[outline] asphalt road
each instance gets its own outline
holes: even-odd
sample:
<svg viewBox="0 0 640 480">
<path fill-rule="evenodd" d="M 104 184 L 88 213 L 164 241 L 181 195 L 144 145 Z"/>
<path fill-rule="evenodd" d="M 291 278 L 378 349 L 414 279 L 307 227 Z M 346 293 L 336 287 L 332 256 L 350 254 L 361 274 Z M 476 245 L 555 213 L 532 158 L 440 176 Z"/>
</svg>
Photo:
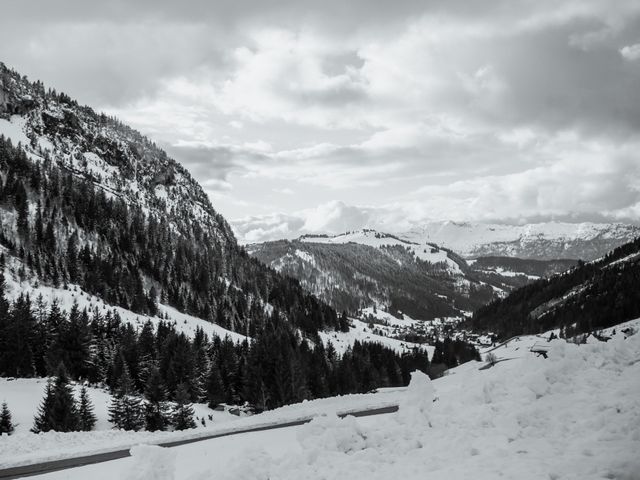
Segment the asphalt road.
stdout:
<svg viewBox="0 0 640 480">
<path fill-rule="evenodd" d="M 6 480 L 27 477 L 93 464 L 114 460 L 130 456 L 129 448 L 103 453 L 45 462 L 9 468 L 0 470 L 0 480 Z M 261 431 L 298 426 L 310 422 L 312 417 L 289 422 L 249 428 L 230 432 L 216 433 L 201 437 L 157 444 L 169 448 L 212 439 L 222 437 Z M 355 411 L 338 415 L 342 418 L 349 416 L 361 417 L 392 413 L 398 410 L 398 406 L 389 406 L 374 409 Z"/>
</svg>

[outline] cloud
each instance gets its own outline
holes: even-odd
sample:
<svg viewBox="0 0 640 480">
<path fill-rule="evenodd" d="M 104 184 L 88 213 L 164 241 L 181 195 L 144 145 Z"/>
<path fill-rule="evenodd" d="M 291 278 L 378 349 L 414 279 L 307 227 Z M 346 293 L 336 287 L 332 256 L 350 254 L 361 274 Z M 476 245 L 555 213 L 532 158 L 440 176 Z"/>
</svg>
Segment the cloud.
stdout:
<svg viewBox="0 0 640 480">
<path fill-rule="evenodd" d="M 163 146 L 167 152 L 185 166 L 196 179 L 208 190 L 228 190 L 232 188 L 228 178 L 231 172 L 240 171 L 244 168 L 243 162 L 259 161 L 263 157 L 260 152 L 264 145 L 260 144 L 242 148 L 225 145 L 215 145 L 179 143 L 172 145 Z"/>
<path fill-rule="evenodd" d="M 68 0 L 53 3 L 26 0 L 3 5 L 0 28 L 11 41 L 0 44 L 0 58 L 11 66 L 139 128 L 193 172 L 223 214 L 241 219 L 242 235 L 254 238 L 365 226 L 406 225 L 432 218 L 500 220 L 565 216 L 573 218 L 640 219 L 637 191 L 640 138 L 639 63 L 640 4 L 636 0 L 524 1 L 469 2 L 462 0 L 364 0 L 319 2 L 304 0 L 214 2 L 189 0 L 179 3 L 162 0 L 91 2 Z"/>
<path fill-rule="evenodd" d="M 620 53 L 626 60 L 633 61 L 640 59 L 640 42 L 635 44 L 626 46 L 620 49 Z"/>
<path fill-rule="evenodd" d="M 410 192 L 396 202 L 374 205 L 351 205 L 338 201 L 332 201 L 288 214 L 275 214 L 242 218 L 231 221 L 240 241 L 248 243 L 285 238 L 295 238 L 307 233 L 324 233 L 335 234 L 362 228 L 372 228 L 389 232 L 402 232 L 430 221 L 448 220 L 523 223 L 549 220 L 580 221 L 619 221 L 639 223 L 640 203 L 640 166 L 635 152 L 640 145 L 617 147 L 612 158 L 603 161 L 601 153 L 610 149 L 595 142 L 586 143 L 581 151 L 563 154 L 562 150 L 573 143 L 570 138 L 554 138 L 545 148 L 563 158 L 559 161 L 552 161 L 518 173 L 482 176 L 440 185 L 432 185 Z"/>
</svg>

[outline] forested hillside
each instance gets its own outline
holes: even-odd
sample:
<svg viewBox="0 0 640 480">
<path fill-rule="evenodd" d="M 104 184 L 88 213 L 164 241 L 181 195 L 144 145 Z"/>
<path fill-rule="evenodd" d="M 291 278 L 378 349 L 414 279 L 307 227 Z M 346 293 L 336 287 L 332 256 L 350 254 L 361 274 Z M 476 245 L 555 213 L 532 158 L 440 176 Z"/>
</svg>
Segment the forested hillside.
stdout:
<svg viewBox="0 0 640 480">
<path fill-rule="evenodd" d="M 497 300 L 477 310 L 468 324 L 473 330 L 493 332 L 504 338 L 525 333 L 537 333 L 560 327 L 562 336 L 571 336 L 611 326 L 640 316 L 640 238 L 612 251 L 600 260 L 588 263 L 581 262 L 568 272 L 545 279 L 541 279 L 513 292 L 506 298 Z"/>
<path fill-rule="evenodd" d="M 480 257 L 469 262 L 474 274 L 477 278 L 506 292 L 510 292 L 540 278 L 547 277 L 564 272 L 577 265 L 579 260 L 566 259 L 546 260 L 536 260 L 511 257 Z"/>
<path fill-rule="evenodd" d="M 345 310 L 354 314 L 360 309 L 377 306 L 402 319 L 402 313 L 415 318 L 426 320 L 442 317 L 459 317 L 539 277 L 562 272 L 578 262 L 569 260 L 539 261 L 500 257 L 484 257 L 469 263 L 454 252 L 434 244 L 412 242 L 399 237 L 371 230 L 363 230 L 332 237 L 324 236 L 307 236 L 291 241 L 285 240 L 249 245 L 247 249 L 251 255 L 277 270 L 300 280 L 302 286 L 340 311 Z"/>
<path fill-rule="evenodd" d="M 463 259 L 458 259 L 459 265 L 445 255 L 443 250 L 443 259 L 433 263 L 421 259 L 410 249 L 402 245 L 384 245 L 377 247 L 355 243 L 334 244 L 284 240 L 248 246 L 251 255 L 278 270 L 299 280 L 304 287 L 339 310 L 351 312 L 374 305 L 383 305 L 396 316 L 401 311 L 414 318 L 427 319 L 450 316 L 460 316 L 462 311 L 470 311 L 492 299 L 494 292 L 492 288 L 466 276 L 464 271 L 470 271 Z M 440 250 L 429 245 L 428 250 Z"/>
<path fill-rule="evenodd" d="M 320 329 L 337 327 L 336 313 L 304 291 L 296 282 L 269 269 L 247 255 L 238 245 L 227 223 L 212 207 L 205 193 L 188 172 L 145 137 L 115 120 L 80 106 L 66 95 L 45 89 L 40 82 L 32 83 L 0 64 L 0 169 L 2 180 L 0 187 L 0 242 L 8 254 L 24 261 L 24 273 L 54 285 L 73 283 L 111 303 L 139 312 L 153 313 L 157 300 L 222 326 L 251 336 L 275 307 L 290 323 L 312 337 Z"/>
<path fill-rule="evenodd" d="M 66 369 L 71 379 L 107 386 L 117 398 L 145 396 L 147 406 L 170 400 L 239 404 L 250 403 L 257 411 L 316 397 L 366 391 L 379 387 L 405 385 L 413 369 L 428 371 L 433 375 L 478 355 L 467 343 L 446 339 L 436 346 L 438 367 L 432 369 L 425 349 L 400 354 L 379 344 L 356 342 L 340 354 L 320 340 L 319 330 L 349 331 L 348 319 L 306 291 L 294 280 L 250 257 L 237 243 L 226 221 L 214 210 L 205 193 L 187 171 L 141 134 L 58 93 L 30 81 L 0 64 L 0 277 L 10 274 L 14 301 L 6 300 L 4 282 L 0 283 L 0 375 L 11 377 L 51 376 Z M 171 321 L 124 321 L 111 304 L 139 314 L 161 316 L 159 302 L 246 336 L 244 341 L 208 336 L 200 329 L 189 337 Z M 97 297 L 102 307 L 62 309 L 59 304 L 19 293 L 20 286 L 27 284 L 37 292 L 40 285 Z"/>
<path fill-rule="evenodd" d="M 213 407 L 220 403 L 237 404 L 248 403 L 260 410 L 317 397 L 367 391 L 377 387 L 406 385 L 410 372 L 416 369 L 430 371 L 426 351 L 415 351 L 399 356 L 392 350 L 377 344 L 357 343 L 340 357 L 330 344 L 325 350 L 322 343 L 312 345 L 295 333 L 276 310 L 258 327 L 252 341 L 234 342 L 229 338 L 208 338 L 200 329 L 192 339 L 177 331 L 170 322 L 161 322 L 155 330 L 149 321 L 140 330 L 122 321 L 116 312 L 73 308 L 68 313 L 60 310 L 58 304 L 46 305 L 37 299 L 21 296 L 9 305 L 4 296 L 4 282 L 0 282 L 0 375 L 26 377 L 54 375 L 60 363 L 64 364 L 71 378 L 86 380 L 93 384 L 105 384 L 115 393 L 126 382 L 131 381 L 130 394 L 144 394 L 148 401 L 150 389 L 161 389 L 163 401 L 175 399 L 180 388 L 185 389 L 191 401 L 207 402 Z M 435 361 L 451 366 L 475 357 L 475 351 L 453 350 L 443 344 Z"/>
</svg>

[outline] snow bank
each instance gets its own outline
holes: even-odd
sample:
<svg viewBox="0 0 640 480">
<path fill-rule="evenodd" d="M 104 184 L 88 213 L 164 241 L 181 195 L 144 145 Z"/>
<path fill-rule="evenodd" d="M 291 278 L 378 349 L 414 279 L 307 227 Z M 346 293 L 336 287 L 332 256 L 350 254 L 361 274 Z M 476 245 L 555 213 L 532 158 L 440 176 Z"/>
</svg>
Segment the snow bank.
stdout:
<svg viewBox="0 0 640 480">
<path fill-rule="evenodd" d="M 552 342 L 548 359 L 527 356 L 500 363 L 488 370 L 467 367 L 434 382 L 416 374 L 401 400 L 399 413 L 369 419 L 321 417 L 300 428 L 297 438 L 301 454 L 274 456 L 263 451 L 239 452 L 230 469 L 223 472 L 212 470 L 190 478 L 194 480 L 202 478 L 319 479 L 343 478 L 364 479 L 412 478 L 481 479 L 592 479 L 601 478 L 640 479 L 640 361 L 640 334 L 625 339 L 615 338 L 605 343 L 574 345 L 558 340 Z"/>
<path fill-rule="evenodd" d="M 405 393 L 401 398 L 399 405 L 399 418 L 402 423 L 410 423 L 414 421 L 418 418 L 422 420 L 426 418 L 427 422 L 433 405 L 435 394 L 435 390 L 429 376 L 419 371 L 413 371 L 411 375 L 410 383 Z"/>
<path fill-rule="evenodd" d="M 175 466 L 176 452 L 162 447 L 146 445 L 140 445 L 130 449 L 130 453 L 133 460 L 133 465 L 129 468 L 124 480 L 173 480 L 175 477 Z"/>
</svg>

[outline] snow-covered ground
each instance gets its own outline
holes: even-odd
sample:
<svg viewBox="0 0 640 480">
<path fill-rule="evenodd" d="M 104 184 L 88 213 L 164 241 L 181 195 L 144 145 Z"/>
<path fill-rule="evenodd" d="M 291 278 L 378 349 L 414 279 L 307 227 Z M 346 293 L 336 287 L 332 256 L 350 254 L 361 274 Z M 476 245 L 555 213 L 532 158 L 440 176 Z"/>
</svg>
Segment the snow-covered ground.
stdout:
<svg viewBox="0 0 640 480">
<path fill-rule="evenodd" d="M 388 336 L 392 334 L 393 326 L 389 327 L 382 325 L 374 324 L 373 330 L 370 328 L 368 323 L 357 319 L 350 319 L 351 325 L 349 332 L 339 332 L 335 331 L 325 332 L 320 332 L 320 336 L 326 346 L 330 341 L 340 355 L 357 341 L 362 342 L 372 342 L 379 343 L 400 353 L 406 352 L 418 348 L 428 350 L 430 357 L 433 353 L 435 347 L 426 345 L 399 340 Z M 378 330 L 382 334 L 374 333 L 374 330 Z M 410 326 L 409 321 L 406 326 Z"/>
<path fill-rule="evenodd" d="M 367 307 L 360 310 L 360 318 L 365 319 L 372 317 L 377 323 L 379 322 L 387 324 L 390 326 L 399 326 L 404 327 L 418 324 L 424 321 L 414 319 L 405 314 L 402 314 L 402 318 L 398 318 L 380 308 Z"/>
<path fill-rule="evenodd" d="M 38 459 L 42 460 L 91 451 L 108 451 L 118 447 L 127 447 L 136 442 L 160 441 L 164 438 L 172 438 L 172 433 L 130 432 L 112 430 L 112 426 L 108 419 L 108 408 L 112 398 L 106 390 L 88 387 L 88 394 L 94 406 L 97 421 L 94 431 L 66 433 L 51 432 L 36 434 L 29 432 L 33 425 L 35 416 L 44 394 L 47 379 L 38 378 L 30 379 L 21 378 L 17 379 L 0 378 L 0 402 L 6 401 L 12 414 L 15 431 L 13 435 L 0 437 L 0 467 L 12 464 L 30 463 Z M 240 418 L 225 411 L 215 411 L 202 404 L 194 404 L 194 410 L 197 421 L 197 431 L 208 431 Z M 74 385 L 76 397 L 79 397 L 79 385 Z M 199 421 L 205 418 L 205 426 Z"/>
<path fill-rule="evenodd" d="M 10 139 L 15 146 L 19 143 L 27 146 L 30 142 L 24 131 L 26 120 L 22 117 L 18 115 L 12 115 L 9 120 L 0 118 L 0 133 L 6 138 Z"/>
<path fill-rule="evenodd" d="M 426 478 L 457 479 L 622 479 L 633 480 L 640 476 L 640 333 L 626 338 L 619 334 L 609 341 L 577 345 L 558 340 L 552 341 L 548 359 L 528 354 L 485 370 L 478 370 L 479 362 L 468 363 L 432 383 L 422 375 L 416 375 L 408 389 L 378 394 L 396 398 L 401 406 L 398 413 L 361 419 L 351 417 L 341 420 L 331 414 L 319 417 L 305 426 L 211 440 L 167 450 L 151 447 L 135 448 L 130 458 L 41 476 L 47 479 L 190 479 L 349 479 Z M 313 402 L 296 407 L 302 409 Z"/>
<path fill-rule="evenodd" d="M 180 432 L 137 432 L 112 430 L 108 418 L 108 407 L 110 398 L 107 392 L 100 389 L 88 387 L 89 396 L 93 402 L 98 420 L 94 431 L 65 433 L 53 432 L 34 434 L 29 432 L 44 391 L 47 379 L 18 379 L 12 380 L 0 378 L 0 402 L 7 401 L 17 430 L 12 436 L 0 436 L 0 468 L 71 457 L 82 454 L 100 453 L 130 447 L 143 443 L 154 444 L 239 430 L 254 427 L 310 418 L 317 415 L 343 413 L 398 404 L 403 388 L 383 389 L 376 393 L 348 395 L 302 402 L 252 416 L 235 416 L 226 411 L 213 411 L 203 404 L 193 404 L 197 425 L 197 429 Z M 203 417 L 206 421 L 204 426 L 199 422 Z M 76 385 L 76 396 L 79 389 Z"/>
<path fill-rule="evenodd" d="M 534 345 L 547 343 L 552 333 L 558 336 L 560 329 L 556 329 L 537 335 L 524 335 L 512 337 L 504 342 L 494 346 L 490 346 L 480 349 L 481 356 L 485 358 L 488 353 L 492 353 L 498 360 L 510 360 L 516 358 L 528 357 L 531 353 L 530 350 Z M 627 335 L 624 330 L 631 329 L 631 331 L 640 332 L 640 319 L 634 319 L 603 330 L 600 333 L 604 336 L 615 338 L 625 338 Z M 600 342 L 592 336 L 587 337 L 587 343 Z"/>
<path fill-rule="evenodd" d="M 25 438 L 21 434 L 0 439 L 0 457 L 4 466 L 17 463 L 16 459 L 62 456 L 63 447 L 55 446 L 77 442 L 68 451 L 73 452 L 142 443 L 151 443 L 296 419 L 323 414 L 306 426 L 213 439 L 168 450 L 155 447 L 133 449 L 131 458 L 45 475 L 46 479 L 144 479 L 263 479 L 336 478 L 371 479 L 401 476 L 405 478 L 490 479 L 594 479 L 599 478 L 638 479 L 640 471 L 640 335 L 628 333 L 639 329 L 640 319 L 617 326 L 612 340 L 578 345 L 559 340 L 551 341 L 548 359 L 532 355 L 527 346 L 541 338 L 522 337 L 494 350 L 511 361 L 500 362 L 490 369 L 480 370 L 482 362 L 470 362 L 450 371 L 448 375 L 432 382 L 419 374 L 408 389 L 386 389 L 374 394 L 344 396 L 301 403 L 258 415 L 186 433 L 160 433 L 93 432 L 85 434 L 30 435 L 45 438 L 31 456 L 19 456 Z M 360 419 L 338 419 L 334 413 L 399 403 L 399 413 Z M 84 435 L 88 442 L 82 450 L 79 438 Z"/>
<path fill-rule="evenodd" d="M 540 278 L 539 276 L 526 274 L 527 273 L 507 270 L 500 267 L 496 267 L 498 268 L 485 270 L 480 270 L 481 272 L 491 274 L 496 274 L 500 275 L 504 277 L 515 277 L 522 276 L 526 277 L 530 280 L 536 280 Z"/>
</svg>

